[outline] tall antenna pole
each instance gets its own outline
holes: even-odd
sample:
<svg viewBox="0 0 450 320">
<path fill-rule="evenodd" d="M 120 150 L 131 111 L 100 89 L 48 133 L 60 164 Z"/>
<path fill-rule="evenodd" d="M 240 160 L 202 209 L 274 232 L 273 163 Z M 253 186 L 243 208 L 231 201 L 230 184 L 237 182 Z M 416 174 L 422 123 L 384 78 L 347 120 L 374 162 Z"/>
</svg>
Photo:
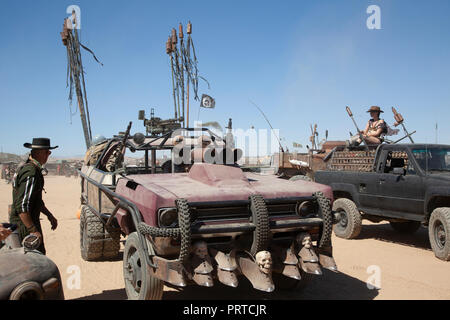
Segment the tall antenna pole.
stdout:
<svg viewBox="0 0 450 320">
<path fill-rule="evenodd" d="M 188 69 L 187 72 L 187 126 L 189 129 L 189 106 L 190 102 L 189 98 L 190 90 L 190 74 Z M 189 20 L 187 27 L 188 42 L 186 56 L 187 54 L 187 59 L 190 60 L 190 39 L 192 31 L 192 25 L 190 21 Z M 180 31 L 182 34 L 182 26 L 180 23 Z"/>
<path fill-rule="evenodd" d="M 81 53 L 81 47 L 90 52 L 96 61 L 101 64 L 97 59 L 92 51 L 80 43 L 78 35 L 76 22 L 77 20 L 75 11 L 72 11 L 72 15 L 71 19 L 67 18 L 64 21 L 63 30 L 61 34 L 63 44 L 66 46 L 68 63 L 67 76 L 69 82 L 70 80 L 70 86 L 69 101 L 72 101 L 73 88 L 75 89 L 83 130 L 86 145 L 86 149 L 90 147 L 92 139 L 92 134 L 91 130 L 89 113 L 84 76 Z"/>
<path fill-rule="evenodd" d="M 436 139 L 435 143 L 438 144 L 438 124 L 436 121 L 435 131 L 436 129 Z"/>
<path fill-rule="evenodd" d="M 175 119 L 178 119 L 177 105 L 176 98 L 176 91 L 174 79 L 174 66 L 173 57 L 172 52 L 173 54 L 173 48 L 171 38 L 169 35 L 168 41 L 166 43 L 166 52 L 169 56 L 170 55 L 171 64 L 170 68 L 171 70 L 173 93 L 174 105 L 174 109 Z"/>
<path fill-rule="evenodd" d="M 185 92 L 184 73 L 185 69 L 184 54 L 184 36 L 181 22 L 179 25 L 179 30 L 180 50 L 179 54 L 181 61 L 180 60 L 181 81 L 181 88 L 182 104 L 183 114 L 184 116 L 185 104 Z M 187 109 L 186 115 L 187 119 L 186 121 L 187 123 L 187 127 L 189 127 L 189 109 Z"/>
<path fill-rule="evenodd" d="M 250 100 L 250 104 L 251 103 L 258 109 L 265 119 L 269 125 L 272 131 L 272 132 L 277 139 L 278 140 L 281 152 L 285 153 L 284 152 L 284 148 L 282 146 L 280 139 L 275 133 L 273 128 L 270 122 L 264 113 L 254 102 Z"/>
<path fill-rule="evenodd" d="M 166 52 L 171 55 L 171 65 L 173 80 L 172 85 L 176 94 L 176 103 L 174 97 L 174 102 L 177 106 L 176 110 L 178 110 L 178 118 L 174 117 L 182 124 L 184 128 L 190 128 L 190 94 L 191 82 L 194 95 L 194 100 L 200 100 L 198 96 L 198 80 L 201 79 L 207 83 L 209 89 L 209 82 L 198 74 L 197 59 L 194 46 L 191 35 L 192 33 L 192 23 L 189 21 L 187 25 L 186 36 L 183 32 L 183 27 L 181 23 L 179 24 L 178 35 L 175 28 L 172 28 L 170 38 L 166 45 Z M 178 37 L 180 41 L 178 45 Z"/>
</svg>

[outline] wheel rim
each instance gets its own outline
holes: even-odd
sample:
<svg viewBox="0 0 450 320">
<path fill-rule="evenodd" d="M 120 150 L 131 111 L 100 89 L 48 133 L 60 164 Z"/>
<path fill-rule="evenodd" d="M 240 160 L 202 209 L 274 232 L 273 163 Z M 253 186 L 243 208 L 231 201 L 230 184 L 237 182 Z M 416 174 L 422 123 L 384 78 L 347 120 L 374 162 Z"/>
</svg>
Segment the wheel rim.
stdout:
<svg viewBox="0 0 450 320">
<path fill-rule="evenodd" d="M 44 292 L 43 292 L 41 287 L 38 283 L 34 282 L 25 282 L 16 287 L 11 294 L 10 299 L 11 300 L 43 300 L 44 296 Z"/>
<path fill-rule="evenodd" d="M 135 248 L 130 248 L 129 253 L 128 251 L 127 259 L 124 266 L 125 276 L 125 280 L 133 290 L 135 295 L 139 295 L 141 289 L 142 283 L 142 266 L 140 256 Z"/>
<path fill-rule="evenodd" d="M 446 239 L 446 234 L 444 226 L 441 222 L 442 221 L 436 221 L 434 225 L 434 232 L 435 242 L 440 249 L 442 249 L 445 247 Z"/>
<path fill-rule="evenodd" d="M 348 224 L 348 217 L 345 211 L 340 211 L 339 213 L 340 217 L 340 220 L 338 224 L 337 225 L 340 229 L 345 230 Z"/>
</svg>

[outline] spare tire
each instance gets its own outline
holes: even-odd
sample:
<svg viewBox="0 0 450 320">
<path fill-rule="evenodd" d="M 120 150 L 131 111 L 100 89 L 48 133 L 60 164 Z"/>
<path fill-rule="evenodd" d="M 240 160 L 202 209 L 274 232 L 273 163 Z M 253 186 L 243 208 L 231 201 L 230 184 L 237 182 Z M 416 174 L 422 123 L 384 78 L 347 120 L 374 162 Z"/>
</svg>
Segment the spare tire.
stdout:
<svg viewBox="0 0 450 320">
<path fill-rule="evenodd" d="M 83 205 L 81 210 L 80 221 L 80 249 L 82 258 L 87 261 L 93 261 L 108 260 L 117 257 L 120 249 L 120 229 L 111 227 L 105 227 L 103 223 L 98 216 L 94 214 L 88 206 Z"/>
</svg>

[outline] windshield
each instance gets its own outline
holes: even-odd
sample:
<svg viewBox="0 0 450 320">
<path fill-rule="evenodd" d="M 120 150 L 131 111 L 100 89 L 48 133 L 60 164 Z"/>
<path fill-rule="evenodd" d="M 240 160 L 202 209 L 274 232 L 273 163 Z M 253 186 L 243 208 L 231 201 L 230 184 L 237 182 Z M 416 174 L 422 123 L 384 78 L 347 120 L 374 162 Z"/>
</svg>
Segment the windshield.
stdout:
<svg viewBox="0 0 450 320">
<path fill-rule="evenodd" d="M 440 171 L 445 171 L 450 172 L 450 148 L 441 147 L 443 148 L 435 147 L 430 148 L 414 149 L 413 148 L 412 152 L 415 158 L 422 169 L 427 172 Z"/>
</svg>

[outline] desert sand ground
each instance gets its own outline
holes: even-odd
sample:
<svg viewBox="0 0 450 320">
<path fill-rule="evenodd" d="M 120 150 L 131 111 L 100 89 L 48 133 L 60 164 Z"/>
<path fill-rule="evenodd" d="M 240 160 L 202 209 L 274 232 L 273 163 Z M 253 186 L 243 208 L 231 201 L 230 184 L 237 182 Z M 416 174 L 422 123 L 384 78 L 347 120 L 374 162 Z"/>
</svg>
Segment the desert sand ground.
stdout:
<svg viewBox="0 0 450 320">
<path fill-rule="evenodd" d="M 444 262 L 436 259 L 430 247 L 426 228 L 421 228 L 415 235 L 403 235 L 395 233 L 388 224 L 373 224 L 365 222 L 362 233 L 357 240 L 345 240 L 334 237 L 334 254 L 340 273 L 324 272 L 324 276 L 318 276 L 302 293 L 276 291 L 271 294 L 264 294 L 252 289 L 247 283 L 243 283 L 236 289 L 220 285 L 209 288 L 194 286 L 179 290 L 166 287 L 163 299 L 341 299 L 450 299 L 450 262 Z M 48 257 L 58 265 L 62 277 L 66 299 L 126 299 L 122 274 L 122 261 L 102 262 L 86 262 L 81 259 L 79 248 L 79 220 L 75 217 L 80 201 L 80 178 L 48 176 L 45 179 L 45 189 L 44 200 L 47 206 L 58 219 L 59 225 L 56 231 L 51 231 L 50 225 L 45 216 L 42 221 Z M 12 200 L 11 185 L 0 179 L 0 221 L 7 222 L 7 206 Z M 380 278 L 379 289 L 368 289 L 366 282 L 379 266 Z M 80 270 L 80 288 L 68 288 L 68 280 L 72 280 L 77 269 Z"/>
</svg>

